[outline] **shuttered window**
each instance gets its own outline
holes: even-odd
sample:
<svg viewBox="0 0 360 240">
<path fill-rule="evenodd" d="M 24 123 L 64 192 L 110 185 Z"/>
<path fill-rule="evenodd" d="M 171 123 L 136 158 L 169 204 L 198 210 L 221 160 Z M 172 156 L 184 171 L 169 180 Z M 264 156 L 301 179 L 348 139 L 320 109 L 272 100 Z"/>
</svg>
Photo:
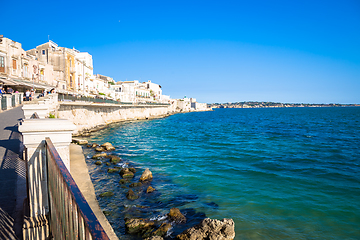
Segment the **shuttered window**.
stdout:
<svg viewBox="0 0 360 240">
<path fill-rule="evenodd" d="M 5 58 L 2 56 L 0 56 L 0 72 L 5 72 Z"/>
<path fill-rule="evenodd" d="M 14 70 L 18 68 L 17 67 L 16 60 L 14 59 L 12 60 L 13 64 L 13 68 Z"/>
</svg>

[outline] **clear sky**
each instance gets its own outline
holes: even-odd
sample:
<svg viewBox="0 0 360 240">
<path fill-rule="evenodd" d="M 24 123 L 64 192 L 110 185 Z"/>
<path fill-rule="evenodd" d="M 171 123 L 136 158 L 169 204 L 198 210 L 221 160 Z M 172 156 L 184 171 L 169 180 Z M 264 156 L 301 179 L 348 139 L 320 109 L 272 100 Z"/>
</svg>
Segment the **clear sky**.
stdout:
<svg viewBox="0 0 360 240">
<path fill-rule="evenodd" d="M 77 49 L 92 54 L 94 63 L 94 72 L 112 77 L 117 81 L 129 80 L 152 81 L 161 85 L 164 94 L 169 95 L 173 98 L 194 97 L 200 102 L 212 103 L 217 102 L 258 101 L 321 103 L 360 103 L 360 0 L 316 1 L 318 0 L 284 1 L 198 1 L 194 0 L 140 1 L 132 0 L 104 1 L 14 1 L 0 0 L 1 17 L 0 34 L 23 44 L 23 49 L 28 50 L 47 41 L 48 37 L 60 46 Z"/>
</svg>

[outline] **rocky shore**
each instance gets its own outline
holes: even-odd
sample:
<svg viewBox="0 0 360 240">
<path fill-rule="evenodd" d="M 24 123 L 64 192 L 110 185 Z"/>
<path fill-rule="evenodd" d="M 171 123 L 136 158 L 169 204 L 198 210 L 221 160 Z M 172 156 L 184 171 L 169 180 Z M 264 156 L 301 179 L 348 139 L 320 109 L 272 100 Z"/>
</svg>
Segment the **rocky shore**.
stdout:
<svg viewBox="0 0 360 240">
<path fill-rule="evenodd" d="M 184 213 L 179 208 L 171 207 L 166 215 L 160 218 L 154 219 L 139 217 L 137 213 L 131 214 L 126 214 L 122 220 L 127 233 L 145 239 L 153 240 L 170 239 L 188 240 L 193 239 L 220 239 L 227 240 L 234 239 L 235 235 L 234 226 L 234 221 L 230 219 L 217 220 L 204 217 L 201 222 L 192 226 L 175 236 L 172 235 L 173 230 L 179 227 L 184 227 L 188 220 Z M 85 140 L 75 139 L 74 142 L 81 145 L 92 152 L 91 162 L 95 165 L 100 166 L 106 166 L 107 174 L 120 174 L 119 186 L 123 191 L 124 197 L 130 201 L 137 201 L 140 199 L 150 199 L 155 198 L 158 191 L 151 183 L 155 177 L 149 168 L 140 169 L 131 163 L 125 161 L 115 154 L 113 154 L 115 147 L 109 142 L 101 144 L 94 143 L 90 144 Z M 97 196 L 100 198 L 109 198 L 109 202 L 115 193 L 111 191 L 104 191 Z M 139 210 L 148 208 L 148 206 L 142 206 L 134 205 Z M 108 211 L 104 211 L 104 215 L 111 215 L 112 213 Z M 146 210 L 151 213 L 151 209 Z"/>
</svg>

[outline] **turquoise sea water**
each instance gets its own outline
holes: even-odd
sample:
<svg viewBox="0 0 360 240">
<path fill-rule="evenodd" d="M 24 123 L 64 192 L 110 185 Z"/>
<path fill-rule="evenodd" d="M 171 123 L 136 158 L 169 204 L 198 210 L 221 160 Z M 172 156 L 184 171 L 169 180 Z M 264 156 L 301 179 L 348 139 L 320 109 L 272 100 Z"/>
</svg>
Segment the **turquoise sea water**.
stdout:
<svg viewBox="0 0 360 240">
<path fill-rule="evenodd" d="M 138 239 L 130 235 L 125 236 L 124 217 L 129 216 L 152 218 L 164 216 L 171 207 L 178 207 L 188 218 L 187 224 L 173 227 L 170 238 L 206 217 L 221 219 L 226 218 L 233 218 L 235 222 L 236 239 L 360 239 L 360 108 L 283 108 L 279 109 L 220 109 L 210 112 L 179 114 L 162 119 L 115 124 L 91 137 L 90 142 L 110 142 L 118 149 L 114 152 L 138 170 L 134 181 L 138 180 L 144 168 L 150 168 L 155 178 L 151 184 L 158 190 L 150 194 L 143 193 L 145 187 L 133 189 L 140 194 L 140 199 L 133 201 L 127 200 L 125 196 L 128 184 L 124 186 L 119 184 L 120 177 L 117 173 L 109 174 L 106 165 L 96 166 L 93 159 L 86 159 L 97 194 L 109 190 L 114 191 L 115 196 L 108 198 L 97 198 L 103 210 L 112 211 L 108 218 L 117 234 L 124 239 Z M 93 150 L 84 148 L 85 155 L 92 156 Z"/>
</svg>

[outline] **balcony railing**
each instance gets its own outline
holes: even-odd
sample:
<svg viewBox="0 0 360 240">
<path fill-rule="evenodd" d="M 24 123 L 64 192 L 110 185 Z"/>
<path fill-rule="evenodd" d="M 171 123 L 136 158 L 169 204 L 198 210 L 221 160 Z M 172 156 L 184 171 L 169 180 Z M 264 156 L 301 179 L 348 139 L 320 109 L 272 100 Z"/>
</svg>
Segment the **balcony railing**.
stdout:
<svg viewBox="0 0 360 240">
<path fill-rule="evenodd" d="M 51 141 L 50 138 L 45 138 L 48 175 L 49 209 L 50 207 L 50 230 L 51 236 L 55 239 L 110 239 L 107 235 L 93 212 L 82 194 Z"/>
</svg>

